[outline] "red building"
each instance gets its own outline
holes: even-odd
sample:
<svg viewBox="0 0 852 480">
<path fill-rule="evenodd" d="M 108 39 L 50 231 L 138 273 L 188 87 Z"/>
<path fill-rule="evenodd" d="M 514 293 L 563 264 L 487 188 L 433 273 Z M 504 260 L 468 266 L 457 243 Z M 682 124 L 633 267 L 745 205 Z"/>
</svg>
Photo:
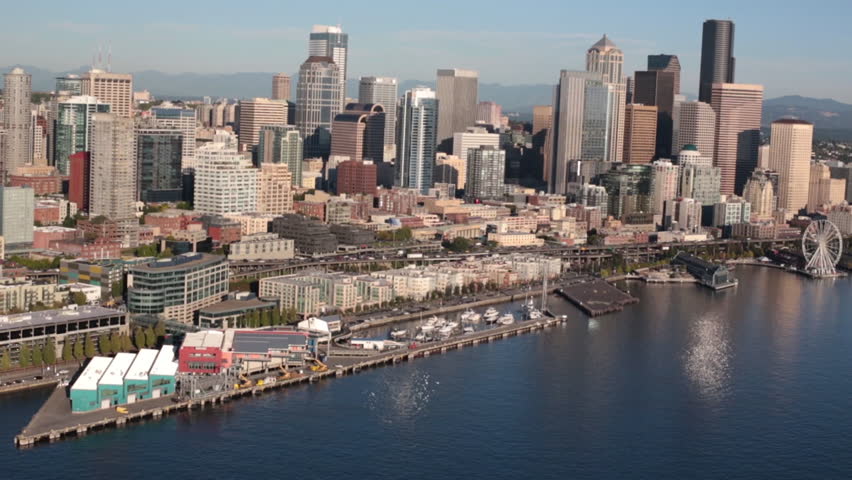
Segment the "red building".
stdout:
<svg viewBox="0 0 852 480">
<path fill-rule="evenodd" d="M 93 241 L 89 241 L 82 239 L 74 239 L 70 240 L 62 240 L 51 242 L 50 249 L 59 251 L 66 255 L 72 256 L 76 258 L 82 258 L 91 260 L 112 259 L 121 258 L 121 243 L 107 240 L 99 239 Z"/>
<path fill-rule="evenodd" d="M 48 227 L 37 227 L 33 229 L 33 248 L 40 249 L 47 249 L 51 248 L 51 244 L 58 241 L 68 240 L 72 240 L 76 238 L 78 233 L 77 229 L 53 226 Z"/>
<path fill-rule="evenodd" d="M 53 194 L 58 193 L 62 193 L 62 177 L 55 175 L 30 175 L 25 174 L 21 175 L 10 175 L 9 180 L 9 186 L 15 187 L 24 186 L 32 188 L 36 196 Z"/>
<path fill-rule="evenodd" d="M 295 201 L 294 204 L 294 210 L 298 213 L 300 213 L 308 217 L 312 217 L 324 222 L 326 217 L 325 212 L 326 204 L 321 202 Z"/>
<path fill-rule="evenodd" d="M 214 242 L 221 244 L 227 244 L 239 242 L 241 238 L 241 225 L 238 223 L 224 223 L 222 224 L 213 224 L 209 225 L 207 232 Z"/>
<path fill-rule="evenodd" d="M 224 333 L 220 331 L 208 330 L 197 332 L 187 333 L 179 352 L 179 364 L 178 371 L 182 373 L 209 374 L 216 374 L 221 372 L 224 362 L 222 349 L 224 338 Z"/>
<path fill-rule="evenodd" d="M 61 223 L 63 219 L 61 210 L 58 204 L 54 205 L 35 205 L 33 213 L 35 222 L 38 222 L 43 225 L 49 225 Z"/>
<path fill-rule="evenodd" d="M 145 225 L 149 225 L 153 227 L 158 227 L 161 235 L 166 236 L 170 235 L 179 230 L 186 230 L 188 225 L 193 222 L 194 216 L 189 212 L 158 212 L 145 215 Z"/>
<path fill-rule="evenodd" d="M 89 200 L 90 196 L 89 192 L 90 172 L 90 156 L 88 152 L 79 152 L 69 156 L 70 163 L 69 172 L 69 200 L 77 204 L 79 210 L 88 212 L 89 208 Z"/>
<path fill-rule="evenodd" d="M 337 194 L 347 194 L 351 195 L 358 194 L 375 195 L 377 183 L 377 166 L 371 162 L 361 162 L 352 160 L 348 160 L 341 163 L 337 166 Z"/>
</svg>

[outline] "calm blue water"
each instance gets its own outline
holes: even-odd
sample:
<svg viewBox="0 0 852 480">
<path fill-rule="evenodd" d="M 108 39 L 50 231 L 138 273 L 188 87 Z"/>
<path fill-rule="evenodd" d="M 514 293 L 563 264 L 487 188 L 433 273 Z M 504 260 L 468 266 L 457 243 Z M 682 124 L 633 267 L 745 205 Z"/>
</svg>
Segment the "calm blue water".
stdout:
<svg viewBox="0 0 852 480">
<path fill-rule="evenodd" d="M 569 325 L 549 332 L 529 335 L 233 403 L 221 409 L 195 412 L 26 450 L 15 450 L 11 440 L 37 408 L 44 391 L 0 397 L 0 458 L 5 478 L 38 475 L 42 478 L 230 478 L 476 478 L 852 478 L 852 300 L 852 280 L 810 281 L 782 272 L 742 268 L 738 289 L 715 293 L 693 286 L 628 286 L 642 301 L 624 312 L 589 321 L 570 306 L 553 300 L 550 305 L 573 316 Z"/>
</svg>

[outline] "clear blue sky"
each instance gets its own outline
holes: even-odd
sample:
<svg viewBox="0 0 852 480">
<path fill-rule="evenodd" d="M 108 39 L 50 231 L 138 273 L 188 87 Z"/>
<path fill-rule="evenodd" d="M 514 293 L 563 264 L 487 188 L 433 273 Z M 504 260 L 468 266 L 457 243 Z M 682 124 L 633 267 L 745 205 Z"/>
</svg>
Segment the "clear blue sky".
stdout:
<svg viewBox="0 0 852 480">
<path fill-rule="evenodd" d="M 582 69 L 585 49 L 606 32 L 625 53 L 627 73 L 643 68 L 647 53 L 677 53 L 683 66 L 683 91 L 696 94 L 702 23 L 706 18 L 730 18 L 736 22 L 737 82 L 765 84 L 768 97 L 792 94 L 832 98 L 852 103 L 852 3 L 848 0 L 813 0 L 788 6 L 784 0 L 641 1 L 497 0 L 487 2 L 470 0 L 252 1 L 120 1 L 52 1 L 44 2 L 11 2 L 2 9 L 4 16 L 0 33 L 0 65 L 25 64 L 55 70 L 69 69 L 88 64 L 99 45 L 111 45 L 114 71 L 160 70 L 167 72 L 296 72 L 307 53 L 307 36 L 312 24 L 341 24 L 350 37 L 349 76 L 390 75 L 406 79 L 432 79 L 437 68 L 455 67 L 479 69 L 481 82 L 511 84 L 554 83 L 560 69 Z"/>
</svg>

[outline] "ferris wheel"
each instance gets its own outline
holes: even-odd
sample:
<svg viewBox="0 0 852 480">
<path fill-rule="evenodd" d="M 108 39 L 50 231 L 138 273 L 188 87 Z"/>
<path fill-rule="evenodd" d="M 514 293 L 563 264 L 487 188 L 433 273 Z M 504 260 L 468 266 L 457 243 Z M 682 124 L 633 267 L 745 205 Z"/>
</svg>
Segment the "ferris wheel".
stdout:
<svg viewBox="0 0 852 480">
<path fill-rule="evenodd" d="M 839 229 L 831 222 L 827 220 L 818 220 L 810 223 L 804 232 L 802 239 L 802 250 L 806 263 L 806 270 L 812 274 L 819 276 L 831 275 L 835 274 L 835 267 L 841 258 L 842 250 L 842 239 Z"/>
</svg>

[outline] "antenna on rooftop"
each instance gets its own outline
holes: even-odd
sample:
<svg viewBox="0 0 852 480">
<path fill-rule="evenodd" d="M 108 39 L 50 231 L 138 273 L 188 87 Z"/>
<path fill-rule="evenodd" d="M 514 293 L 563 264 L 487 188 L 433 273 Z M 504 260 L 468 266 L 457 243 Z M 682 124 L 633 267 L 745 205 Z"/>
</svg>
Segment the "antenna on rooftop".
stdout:
<svg viewBox="0 0 852 480">
<path fill-rule="evenodd" d="M 111 43 L 108 47 L 107 60 L 107 66 L 106 70 L 107 72 L 111 72 Z"/>
</svg>

